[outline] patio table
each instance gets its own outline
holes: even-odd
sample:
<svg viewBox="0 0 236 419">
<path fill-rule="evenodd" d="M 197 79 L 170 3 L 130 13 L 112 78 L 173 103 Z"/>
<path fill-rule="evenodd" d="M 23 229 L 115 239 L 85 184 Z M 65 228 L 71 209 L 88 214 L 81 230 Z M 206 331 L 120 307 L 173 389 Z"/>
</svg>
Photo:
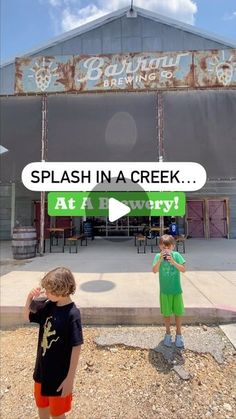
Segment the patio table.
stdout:
<svg viewBox="0 0 236 419">
<path fill-rule="evenodd" d="M 62 228 L 53 228 L 55 227 L 47 229 L 49 231 L 50 241 L 50 253 L 52 252 L 53 240 L 55 236 L 57 239 L 57 245 L 58 243 L 58 239 L 59 237 L 62 238 L 62 251 L 64 254 L 65 238 L 65 231 L 70 230 L 72 229 L 70 227 Z"/>
</svg>

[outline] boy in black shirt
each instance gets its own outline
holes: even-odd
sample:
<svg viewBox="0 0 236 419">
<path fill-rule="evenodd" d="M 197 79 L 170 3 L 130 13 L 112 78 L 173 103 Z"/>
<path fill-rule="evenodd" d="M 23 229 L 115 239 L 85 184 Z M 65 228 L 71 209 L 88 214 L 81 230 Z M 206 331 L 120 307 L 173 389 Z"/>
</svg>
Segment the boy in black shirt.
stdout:
<svg viewBox="0 0 236 419">
<path fill-rule="evenodd" d="M 70 270 L 63 267 L 59 267 L 51 271 L 45 275 L 41 282 L 42 287 L 45 291 L 46 296 L 44 302 L 40 302 L 41 308 L 32 308 L 37 305 L 36 301 L 42 292 L 41 288 L 36 288 L 30 291 L 27 298 L 24 312 L 25 318 L 31 322 L 35 322 L 40 324 L 36 362 L 33 376 L 35 383 L 34 393 L 39 414 L 39 418 L 44 419 L 52 417 L 65 418 L 65 413 L 71 409 L 73 383 L 78 362 L 81 346 L 83 339 L 81 323 L 80 312 L 71 299 L 70 295 L 74 294 L 76 287 L 75 280 Z"/>
</svg>

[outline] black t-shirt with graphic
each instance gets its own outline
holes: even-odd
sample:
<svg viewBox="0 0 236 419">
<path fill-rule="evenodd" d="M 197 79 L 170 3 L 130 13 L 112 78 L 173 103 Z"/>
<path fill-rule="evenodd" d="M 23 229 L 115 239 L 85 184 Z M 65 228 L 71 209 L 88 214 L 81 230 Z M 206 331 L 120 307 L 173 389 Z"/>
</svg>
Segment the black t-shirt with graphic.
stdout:
<svg viewBox="0 0 236 419">
<path fill-rule="evenodd" d="M 29 317 L 30 322 L 39 323 L 40 327 L 39 332 L 37 354 L 35 367 L 33 377 L 35 381 L 42 384 L 42 395 L 47 396 L 61 396 L 61 391 L 57 393 L 57 389 L 68 374 L 70 363 L 72 347 L 81 345 L 83 342 L 83 338 L 81 322 L 80 311 L 73 302 L 64 306 L 57 306 L 55 302 L 46 301 L 44 307 L 35 313 L 30 312 Z"/>
</svg>

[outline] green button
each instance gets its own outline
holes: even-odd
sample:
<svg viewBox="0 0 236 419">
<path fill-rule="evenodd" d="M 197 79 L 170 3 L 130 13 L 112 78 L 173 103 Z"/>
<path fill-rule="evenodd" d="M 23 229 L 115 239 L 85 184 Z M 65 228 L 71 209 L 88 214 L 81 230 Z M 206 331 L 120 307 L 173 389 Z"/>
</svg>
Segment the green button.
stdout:
<svg viewBox="0 0 236 419">
<path fill-rule="evenodd" d="M 185 192 L 146 192 L 142 191 L 134 192 L 111 192 L 93 191 L 91 192 L 50 192 L 48 195 L 48 215 L 53 216 L 108 216 L 108 208 L 109 198 L 113 198 L 127 205 L 131 210 L 128 216 L 183 216 L 185 213 Z"/>
</svg>

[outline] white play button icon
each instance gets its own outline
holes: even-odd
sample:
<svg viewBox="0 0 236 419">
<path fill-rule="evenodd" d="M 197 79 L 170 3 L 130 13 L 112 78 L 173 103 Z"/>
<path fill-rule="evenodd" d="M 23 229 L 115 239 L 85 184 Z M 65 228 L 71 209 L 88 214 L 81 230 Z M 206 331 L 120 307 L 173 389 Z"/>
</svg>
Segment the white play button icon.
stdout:
<svg viewBox="0 0 236 419">
<path fill-rule="evenodd" d="M 110 222 L 113 222 L 129 213 L 131 210 L 129 207 L 116 199 L 112 198 L 109 198 L 109 213 L 108 217 Z"/>
</svg>

